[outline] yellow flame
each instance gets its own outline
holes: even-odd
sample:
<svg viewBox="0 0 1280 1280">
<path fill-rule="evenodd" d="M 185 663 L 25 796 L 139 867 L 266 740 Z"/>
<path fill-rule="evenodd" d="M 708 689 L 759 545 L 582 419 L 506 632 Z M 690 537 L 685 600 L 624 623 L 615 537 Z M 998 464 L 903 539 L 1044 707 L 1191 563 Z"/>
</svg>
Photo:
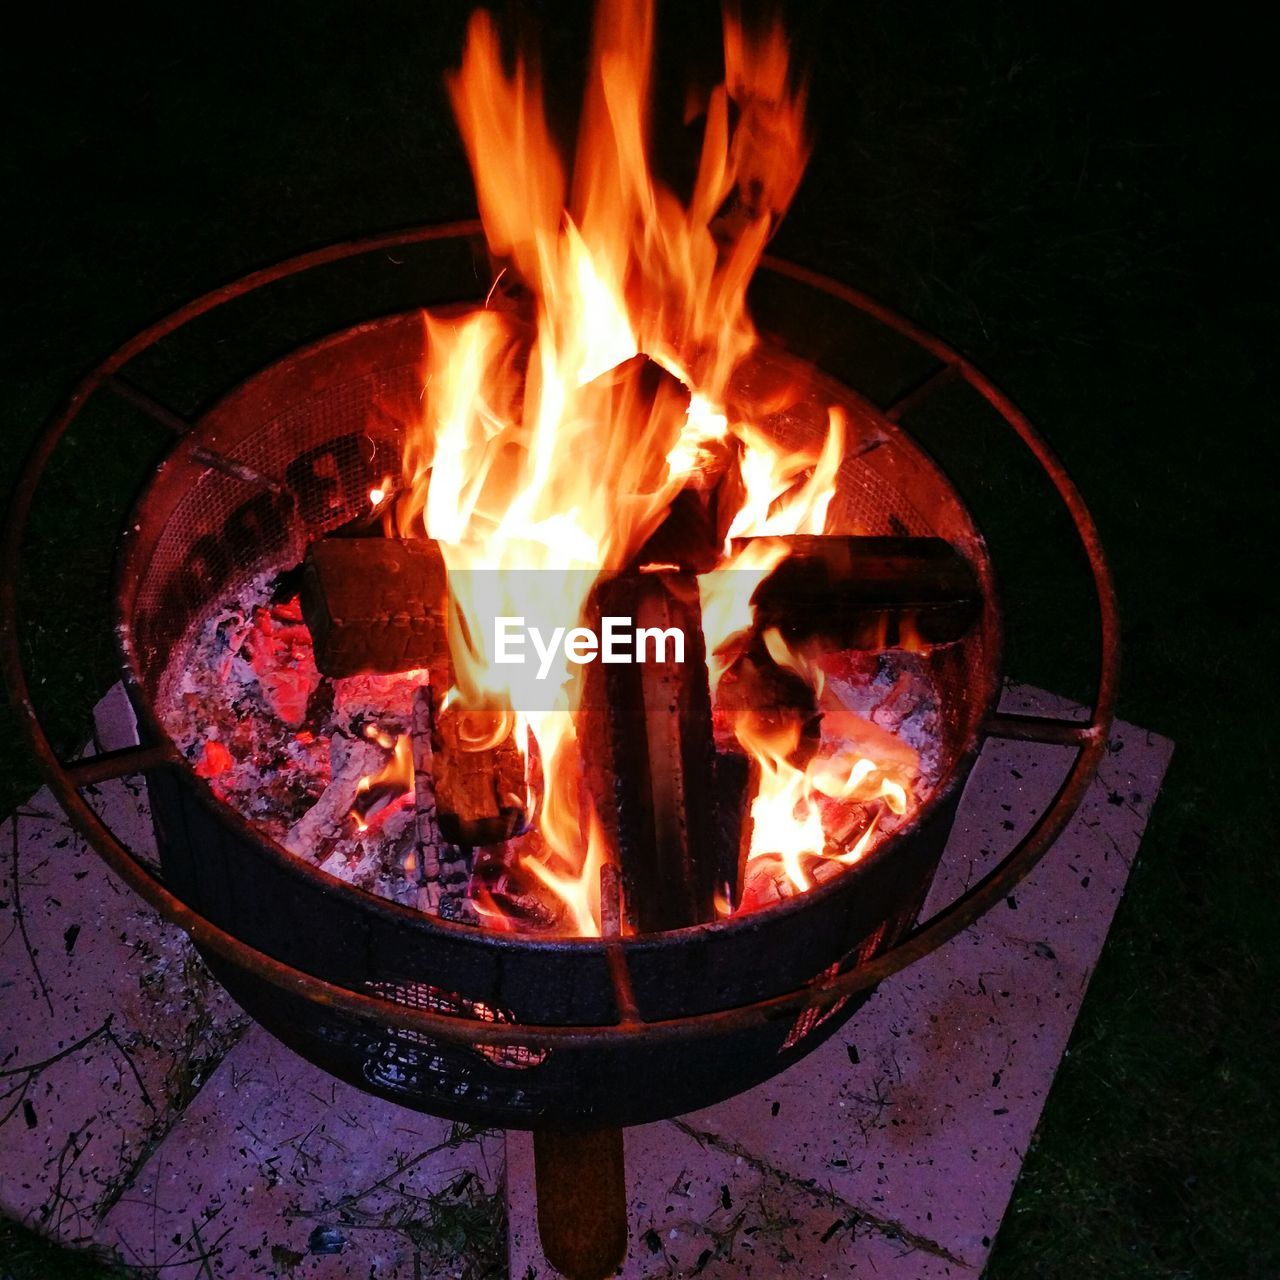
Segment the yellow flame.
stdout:
<svg viewBox="0 0 1280 1280">
<path fill-rule="evenodd" d="M 800 739 L 799 719 L 777 723 L 749 711 L 737 715 L 733 726 L 739 746 L 756 762 L 759 784 L 750 811 L 753 824 L 749 858 L 780 857 L 787 877 L 796 891 L 808 890 L 812 883 L 802 859 L 830 858 L 847 865 L 859 861 L 871 847 L 885 811 L 899 817 L 907 812 L 908 793 L 903 780 L 916 774 L 916 754 L 903 743 L 895 743 L 891 762 L 879 762 L 859 749 L 857 717 L 846 716 L 841 719 L 842 734 L 832 743 L 824 742 L 803 767 L 795 761 Z M 850 848 L 841 850 L 829 844 L 822 814 L 823 802 L 849 802 L 875 806 L 867 826 Z M 765 646 L 777 664 L 803 677 L 819 697 L 822 691 L 824 675 L 818 665 L 790 648 L 775 629 L 764 634 Z"/>
<path fill-rule="evenodd" d="M 408 430 L 394 524 L 402 536 L 429 536 L 439 542 L 450 580 L 451 697 L 468 709 L 499 711 L 517 706 L 509 668 L 496 663 L 480 618 L 494 615 L 557 617 L 567 626 L 581 618 L 595 574 L 627 564 L 684 486 L 708 463 L 709 447 L 732 436 L 744 503 L 729 524 L 730 537 L 824 531 L 844 442 L 845 418 L 835 409 L 819 450 L 785 450 L 725 409 L 730 377 L 758 341 L 744 303 L 747 285 L 771 234 L 796 189 L 807 155 L 803 87 L 797 87 L 780 26 L 749 31 L 728 11 L 724 18 L 725 80 L 707 101 L 701 154 L 691 194 L 684 202 L 654 176 L 648 161 L 648 110 L 654 30 L 652 0 L 601 0 L 576 150 L 568 172 L 546 122 L 538 66 L 526 49 L 507 67 L 495 21 L 482 10 L 471 17 L 462 63 L 447 85 L 472 170 L 489 249 L 526 289 L 527 310 L 482 308 L 454 318 L 426 317 L 423 414 Z M 574 719 L 580 685 L 564 667 L 553 707 L 517 717 L 517 735 L 527 754 L 535 742 L 544 780 L 537 821 L 544 852 L 529 869 L 561 897 L 576 932 L 599 932 L 599 871 L 609 853 L 597 816 L 580 796 L 580 751 Z M 721 560 L 730 573 L 705 575 L 701 583 L 704 629 L 714 677 L 722 648 L 750 625 L 750 593 L 786 552 L 762 543 Z M 752 805 L 762 843 L 775 841 L 804 808 L 804 837 L 788 836 L 788 869 L 799 883 L 806 844 L 822 853 L 821 824 L 805 773 L 793 780 L 779 745 L 759 741 L 756 754 L 770 780 Z M 620 366 L 643 352 L 688 389 L 687 409 L 677 414 L 670 393 L 643 400 Z M 480 601 L 477 570 L 499 571 L 482 579 L 498 596 Z M 539 577 L 534 569 L 583 570 Z"/>
<path fill-rule="evenodd" d="M 375 788 L 385 788 L 389 794 L 389 799 L 394 799 L 412 790 L 414 785 L 414 775 L 412 741 L 408 734 L 401 734 L 394 738 L 371 724 L 366 726 L 366 736 L 385 748 L 394 752 L 383 768 L 374 773 L 361 777 L 357 785 L 357 796 L 361 796 Z M 369 823 L 356 805 L 349 814 L 359 832 L 368 829 Z"/>
</svg>

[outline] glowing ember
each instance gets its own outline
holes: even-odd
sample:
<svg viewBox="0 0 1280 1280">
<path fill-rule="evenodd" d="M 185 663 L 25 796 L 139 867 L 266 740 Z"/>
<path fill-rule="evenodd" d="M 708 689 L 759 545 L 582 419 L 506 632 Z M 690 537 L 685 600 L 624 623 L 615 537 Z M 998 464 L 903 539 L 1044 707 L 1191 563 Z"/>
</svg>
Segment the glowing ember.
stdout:
<svg viewBox="0 0 1280 1280">
<path fill-rule="evenodd" d="M 438 540 L 452 576 L 454 605 L 473 642 L 452 645 L 458 693 L 470 706 L 512 706 L 512 691 L 481 642 L 483 617 L 460 570 L 489 569 L 510 573 L 510 596 L 500 612 L 522 616 L 521 571 L 543 569 L 606 571 L 625 565 L 705 460 L 708 444 L 736 437 L 744 499 L 729 534 L 822 532 L 843 446 L 844 422 L 835 409 L 821 454 L 786 453 L 750 424 L 732 420 L 724 404 L 729 378 L 757 340 L 745 308 L 745 290 L 767 240 L 794 191 L 804 162 L 803 91 L 794 88 L 781 29 L 748 32 L 733 15 L 725 18 L 726 81 L 709 99 L 701 160 L 691 197 L 684 202 L 655 178 L 647 161 L 647 105 L 653 37 L 652 6 L 608 0 L 601 5 L 576 156 L 569 176 L 545 121 L 536 65 L 523 53 L 508 74 L 492 19 L 482 11 L 472 17 L 463 64 L 448 86 L 476 180 L 481 213 L 491 249 L 531 291 L 533 316 L 527 348 L 519 320 L 486 308 L 446 324 L 427 317 L 426 414 L 411 432 L 395 526 L 403 535 L 424 534 Z M 531 871 L 563 897 L 581 932 L 598 929 L 593 887 L 604 853 L 599 825 L 579 801 L 579 751 L 572 684 L 562 706 L 525 717 L 543 760 L 544 786 L 538 818 L 543 847 Z M 602 374 L 643 353 L 680 377 L 692 394 L 675 436 L 668 417 L 614 394 Z M 556 615 L 576 621 L 587 605 L 591 574 L 565 574 Z M 741 601 L 725 603 L 719 627 L 741 620 Z M 522 389 L 513 374 L 518 349 L 527 359 Z M 783 844 L 809 842 L 799 825 Z"/>
</svg>

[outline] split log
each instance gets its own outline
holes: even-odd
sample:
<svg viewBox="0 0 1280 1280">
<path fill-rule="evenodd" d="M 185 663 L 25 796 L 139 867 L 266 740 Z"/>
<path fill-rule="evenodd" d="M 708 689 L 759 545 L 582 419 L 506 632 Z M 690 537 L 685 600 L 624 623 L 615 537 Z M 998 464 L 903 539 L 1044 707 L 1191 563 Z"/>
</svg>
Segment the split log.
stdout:
<svg viewBox="0 0 1280 1280">
<path fill-rule="evenodd" d="M 343 677 L 365 672 L 389 673 L 439 665 L 447 655 L 445 566 L 437 545 L 430 539 L 324 538 L 310 544 L 304 557 L 301 601 L 303 615 L 314 641 L 316 666 L 327 676 Z"/>
<path fill-rule="evenodd" d="M 703 464 L 692 472 L 684 488 L 675 496 L 661 522 L 632 558 L 632 566 L 663 565 L 697 573 L 709 572 L 720 559 L 732 519 L 742 504 L 744 492 L 740 469 L 740 445 L 736 439 L 709 441 L 703 447 Z"/>
<path fill-rule="evenodd" d="M 678 629 L 684 636 L 684 661 L 676 661 L 675 643 L 668 643 L 662 662 L 651 645 L 645 662 L 591 664 L 580 720 L 588 785 L 606 831 L 612 839 L 622 877 L 625 915 L 637 932 L 668 930 L 714 920 L 721 869 L 712 794 L 712 734 L 710 700 L 696 579 L 689 573 L 621 574 L 598 582 L 592 610 L 600 616 L 630 616 L 636 628 Z"/>
<path fill-rule="evenodd" d="M 737 724 L 742 717 L 750 717 L 752 730 L 776 742 L 789 732 L 795 734 L 795 743 L 787 758 L 797 768 L 803 769 L 812 758 L 820 743 L 822 718 L 812 686 L 796 673 L 776 664 L 756 634 L 722 675 L 717 687 L 714 711 L 717 745 L 722 750 L 734 750 Z"/>
<path fill-rule="evenodd" d="M 750 896 L 746 873 L 752 835 L 750 804 L 760 786 L 759 763 L 745 755 L 735 733 L 741 719 L 748 718 L 753 732 L 777 743 L 790 737 L 793 744 L 786 758 L 797 768 L 804 769 L 820 746 L 822 717 L 812 687 L 799 675 L 775 664 L 758 635 L 723 674 L 717 686 L 714 713 L 717 753 L 715 760 L 715 799 L 721 858 L 721 890 L 729 912 L 737 911 Z"/>
<path fill-rule="evenodd" d="M 509 713 L 463 710 L 456 702 L 442 709 L 437 704 L 434 713 L 434 786 L 439 826 L 446 839 L 457 845 L 472 847 L 506 841 L 527 829 L 525 761 L 513 738 L 514 716 Z"/>
<path fill-rule="evenodd" d="M 634 493 L 655 492 L 667 481 L 669 454 L 676 448 L 686 423 L 691 394 L 681 381 L 643 353 L 624 362 L 593 380 L 578 392 L 585 412 L 615 433 L 618 439 L 633 442 L 630 448 L 608 451 L 605 466 L 622 459 L 642 470 L 627 477 L 627 488 Z M 665 514 L 650 515 L 640 527 L 628 527 L 625 534 L 638 549 L 630 562 L 633 568 L 655 563 L 700 571 L 714 565 L 725 532 L 717 533 L 717 485 L 731 471 L 737 477 L 736 456 L 731 446 L 714 442 L 707 449 L 707 465 L 690 475 L 686 489 L 677 495 Z M 619 518 L 625 522 L 629 516 L 625 494 L 619 508 Z"/>
<path fill-rule="evenodd" d="M 437 766 L 434 745 L 434 708 L 431 688 L 424 686 L 416 692 L 412 709 L 411 734 L 413 750 L 418 876 L 419 885 L 418 908 L 446 919 L 473 924 L 479 920 L 468 894 L 472 867 L 470 853 L 447 839 L 441 827 L 434 779 Z"/>
<path fill-rule="evenodd" d="M 973 567 L 953 546 L 941 538 L 829 536 L 793 535 L 782 539 L 792 551 L 757 588 L 752 598 L 758 630 L 776 627 L 789 639 L 821 637 L 845 649 L 947 644 L 963 638 L 978 620 L 982 607 L 982 590 Z M 747 540 L 735 540 L 734 548 L 744 547 Z"/>
<path fill-rule="evenodd" d="M 667 456 L 677 443 L 687 416 L 690 394 L 682 382 L 647 355 L 637 354 L 591 380 L 576 392 L 582 407 L 603 429 L 617 434 L 619 441 L 645 441 L 644 456 L 640 461 L 652 467 L 656 476 L 666 475 Z M 634 450 L 620 445 L 618 459 L 635 462 Z M 645 477 L 636 477 L 642 485 Z"/>
<path fill-rule="evenodd" d="M 738 752 L 716 752 L 713 764 L 714 807 L 718 848 L 720 855 L 717 890 L 722 899 L 717 906 L 721 915 L 728 915 L 737 910 L 743 901 L 746 869 L 750 848 L 752 830 L 750 803 L 758 788 L 758 764 Z"/>
</svg>

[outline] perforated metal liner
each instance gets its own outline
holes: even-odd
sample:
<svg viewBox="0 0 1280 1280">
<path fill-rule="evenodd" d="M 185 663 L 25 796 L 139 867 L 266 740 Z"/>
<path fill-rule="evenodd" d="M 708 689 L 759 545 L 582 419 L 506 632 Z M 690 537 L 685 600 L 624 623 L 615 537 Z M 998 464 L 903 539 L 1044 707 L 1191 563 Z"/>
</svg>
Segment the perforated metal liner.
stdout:
<svg viewBox="0 0 1280 1280">
<path fill-rule="evenodd" d="M 140 680 L 158 706 L 165 703 L 167 676 L 182 670 L 186 650 L 203 621 L 237 586 L 265 569 L 283 569 L 300 562 L 307 543 L 368 510 L 368 490 L 388 475 L 399 475 L 404 426 L 421 413 L 423 332 L 418 316 L 403 316 L 330 339 L 262 373 L 205 416 L 190 440 L 165 466 L 181 471 L 181 491 L 143 564 L 129 565 L 140 574 L 132 625 Z M 785 446 L 813 448 L 827 428 L 827 404 L 841 404 L 850 415 L 850 453 L 876 440 L 874 451 L 844 461 L 830 515 L 832 532 L 946 537 L 985 567 L 982 545 L 969 519 L 938 474 L 899 431 L 889 436 L 841 387 L 795 364 L 795 380 L 810 387 L 804 402 L 784 412 L 751 418 Z M 794 363 L 779 354 L 761 353 L 739 377 L 734 390 L 745 404 L 763 372 L 771 384 Z M 981 646 L 981 636 L 959 647 L 960 670 L 944 670 L 944 705 L 952 715 L 963 711 L 970 651 Z M 210 466 L 200 459 L 204 447 L 264 478 L 272 489 Z M 365 369 L 369 335 L 376 335 L 386 359 L 407 361 Z M 962 714 L 952 728 L 967 728 Z M 946 743 L 953 758 L 959 742 Z M 344 365 L 357 375 L 343 378 Z"/>
</svg>

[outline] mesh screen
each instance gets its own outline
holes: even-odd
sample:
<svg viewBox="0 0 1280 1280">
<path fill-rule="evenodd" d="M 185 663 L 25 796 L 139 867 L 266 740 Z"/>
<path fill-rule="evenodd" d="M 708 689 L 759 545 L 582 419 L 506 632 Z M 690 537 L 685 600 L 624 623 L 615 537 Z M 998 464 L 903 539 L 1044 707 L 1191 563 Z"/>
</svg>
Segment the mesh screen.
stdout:
<svg viewBox="0 0 1280 1280">
<path fill-rule="evenodd" d="M 354 329 L 270 366 L 210 411 L 162 468 L 142 502 L 124 570 L 136 584 L 125 631 L 141 683 L 154 699 L 163 699 L 166 672 L 181 672 L 188 638 L 227 594 L 260 571 L 286 569 L 298 563 L 308 542 L 368 510 L 368 490 L 385 476 L 398 474 L 403 425 L 421 410 L 421 330 L 418 316 L 402 316 Z M 789 446 L 812 445 L 827 427 L 827 404 L 844 396 L 854 441 L 885 432 L 884 443 L 843 463 L 830 516 L 834 531 L 948 537 L 986 569 L 982 543 L 949 486 L 900 433 L 876 421 L 833 382 L 817 381 L 801 403 L 757 423 Z M 989 680 L 981 630 L 959 645 L 936 651 L 933 662 L 944 705 L 946 749 L 952 763 L 966 745 Z M 761 361 L 786 364 L 783 356 L 763 355 Z"/>
</svg>

